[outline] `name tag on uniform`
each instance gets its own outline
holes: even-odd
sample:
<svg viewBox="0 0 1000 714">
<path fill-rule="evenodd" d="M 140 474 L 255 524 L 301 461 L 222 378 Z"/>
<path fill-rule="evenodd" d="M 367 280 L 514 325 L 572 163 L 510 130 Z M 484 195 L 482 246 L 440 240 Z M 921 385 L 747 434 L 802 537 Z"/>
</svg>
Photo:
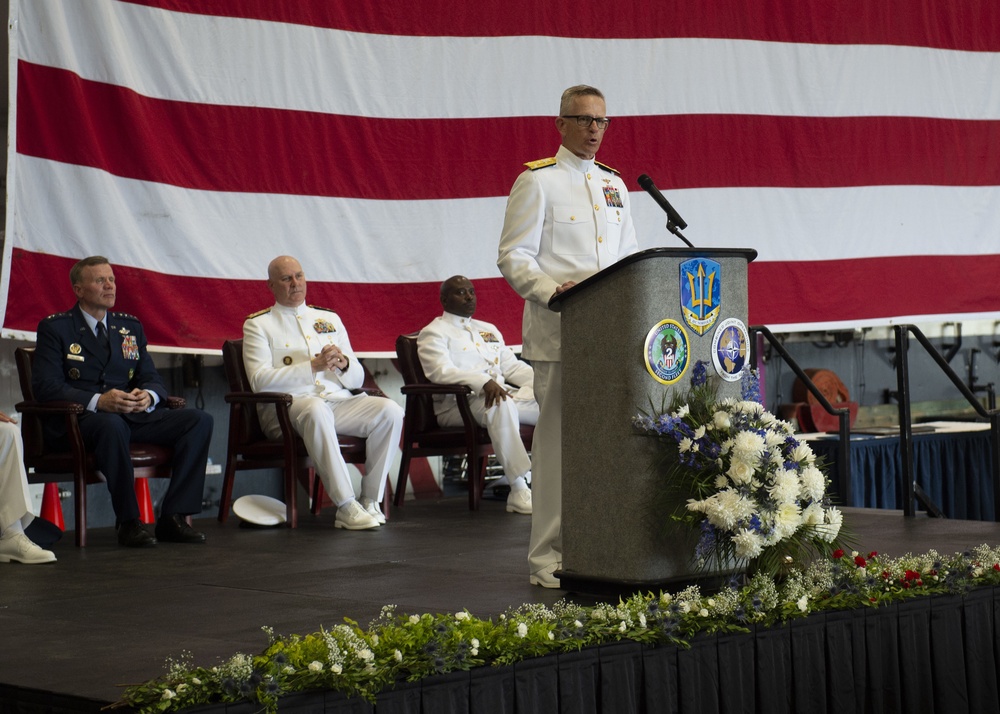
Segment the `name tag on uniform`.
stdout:
<svg viewBox="0 0 1000 714">
<path fill-rule="evenodd" d="M 67 354 L 65 359 L 83 362 L 86 359 L 81 355 L 71 354 Z"/>
</svg>

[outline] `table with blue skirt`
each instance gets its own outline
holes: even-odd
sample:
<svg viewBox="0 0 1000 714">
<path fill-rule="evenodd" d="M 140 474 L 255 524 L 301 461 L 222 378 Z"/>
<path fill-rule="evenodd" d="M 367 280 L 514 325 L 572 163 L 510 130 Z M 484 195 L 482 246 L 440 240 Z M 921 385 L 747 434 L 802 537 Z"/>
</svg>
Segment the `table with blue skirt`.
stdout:
<svg viewBox="0 0 1000 714">
<path fill-rule="evenodd" d="M 994 520 L 994 508 L 989 425 L 946 423 L 920 426 L 934 430 L 913 433 L 913 464 L 915 481 L 947 517 L 974 520 Z M 850 453 L 851 477 L 851 502 L 845 506 L 903 510 L 904 493 L 900 441 L 900 436 L 852 433 Z M 831 479 L 830 494 L 839 494 L 838 458 L 839 437 L 833 433 L 820 436 L 810 435 L 807 441 L 816 455 L 824 459 Z"/>
</svg>

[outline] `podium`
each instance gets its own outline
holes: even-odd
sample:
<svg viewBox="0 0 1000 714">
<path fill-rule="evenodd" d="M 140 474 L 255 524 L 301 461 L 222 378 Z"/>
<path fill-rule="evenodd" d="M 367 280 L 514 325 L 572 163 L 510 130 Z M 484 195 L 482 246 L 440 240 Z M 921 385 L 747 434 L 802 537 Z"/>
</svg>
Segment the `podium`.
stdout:
<svg viewBox="0 0 1000 714">
<path fill-rule="evenodd" d="M 563 566 L 559 576 L 564 588 L 587 591 L 656 588 L 706 575 L 694 567 L 693 556 L 698 537 L 689 526 L 670 521 L 669 513 L 657 512 L 664 477 L 656 471 L 657 439 L 636 432 L 632 417 L 668 402 L 674 390 L 687 391 L 696 361 L 706 361 L 709 375 L 722 377 L 719 398 L 741 396 L 740 375 L 749 362 L 747 265 L 757 256 L 753 249 L 655 248 L 632 254 L 552 299 L 549 307 L 561 313 L 562 407 L 562 520 Z"/>
</svg>

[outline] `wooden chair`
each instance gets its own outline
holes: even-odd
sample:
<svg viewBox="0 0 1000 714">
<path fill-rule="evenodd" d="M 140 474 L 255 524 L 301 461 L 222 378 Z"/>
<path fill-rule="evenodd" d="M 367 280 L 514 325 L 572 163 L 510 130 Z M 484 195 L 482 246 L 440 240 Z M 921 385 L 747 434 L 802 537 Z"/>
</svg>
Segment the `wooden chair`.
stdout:
<svg viewBox="0 0 1000 714">
<path fill-rule="evenodd" d="M 21 347 L 14 351 L 23 401 L 15 405 L 16 410 L 23 415 L 21 429 L 25 465 L 30 483 L 50 483 L 66 481 L 68 474 L 73 482 L 76 525 L 76 545 L 83 548 L 86 544 L 86 486 L 91 483 L 105 482 L 104 476 L 97 470 L 94 456 L 87 453 L 79 428 L 78 417 L 86 410 L 81 404 L 65 401 L 39 401 L 35 399 L 32 384 L 32 370 L 35 351 L 33 347 Z M 172 449 L 152 444 L 134 443 L 129 446 L 136 477 L 169 477 Z M 43 424 L 44 418 L 63 418 L 66 427 L 68 447 L 66 451 L 55 451 L 45 443 Z M 168 409 L 184 408 L 186 402 L 183 398 L 170 396 L 166 401 Z"/>
<path fill-rule="evenodd" d="M 293 429 L 288 411 L 293 399 L 290 394 L 277 392 L 252 392 L 243 359 L 243 339 L 226 340 L 222 348 L 224 368 L 231 391 L 225 395 L 225 401 L 230 404 L 230 412 L 227 457 L 219 508 L 218 521 L 225 523 L 229 514 L 236 471 L 271 468 L 281 468 L 283 473 L 284 496 L 288 525 L 294 529 L 297 525 L 296 481 L 300 475 L 311 495 L 312 504 L 311 511 L 315 516 L 321 510 L 325 496 L 321 480 L 317 477 L 302 440 Z M 359 437 L 337 435 L 342 454 L 347 463 L 363 465 L 366 457 L 366 439 Z M 267 439 L 261 427 L 257 412 L 257 405 L 274 405 L 281 430 L 281 439 Z M 361 391 L 377 396 L 384 396 L 371 375 L 365 367 L 365 381 Z M 389 492 L 387 487 L 382 509 L 388 518 Z"/>
<path fill-rule="evenodd" d="M 464 385 L 446 385 L 429 382 L 417 355 L 417 332 L 399 336 L 395 343 L 399 369 L 404 380 L 402 391 L 406 398 L 403 434 L 402 455 L 394 503 L 397 508 L 403 505 L 410 463 L 413 457 L 430 456 L 464 455 L 467 463 L 470 510 L 478 510 L 485 485 L 486 461 L 494 452 L 488 432 L 476 422 L 469 405 L 467 396 L 473 391 Z M 452 427 L 440 427 L 434 413 L 433 396 L 447 394 L 456 395 L 464 426 Z M 521 439 L 530 452 L 534 425 L 520 425 Z"/>
</svg>

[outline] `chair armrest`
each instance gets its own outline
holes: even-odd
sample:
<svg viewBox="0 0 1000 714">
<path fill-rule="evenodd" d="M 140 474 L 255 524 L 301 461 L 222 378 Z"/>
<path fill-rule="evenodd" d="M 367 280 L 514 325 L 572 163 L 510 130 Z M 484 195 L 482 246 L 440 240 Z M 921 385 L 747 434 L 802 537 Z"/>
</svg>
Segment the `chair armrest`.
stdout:
<svg viewBox="0 0 1000 714">
<path fill-rule="evenodd" d="M 165 401 L 168 409 L 182 409 L 186 407 L 186 399 L 182 397 L 174 396 L 167 396 Z"/>
<path fill-rule="evenodd" d="M 356 389 L 350 390 L 352 394 L 357 395 L 362 394 L 366 394 L 370 396 L 388 398 L 386 394 L 380 389 L 363 387 Z"/>
<path fill-rule="evenodd" d="M 248 405 L 267 404 L 280 404 L 291 405 L 293 398 L 290 394 L 277 392 L 229 392 L 224 397 L 225 401 L 230 404 L 244 404 Z"/>
<path fill-rule="evenodd" d="M 472 393 L 472 389 L 464 385 L 423 384 L 408 384 L 401 387 L 401 392 L 405 395 L 467 395 Z"/>
<path fill-rule="evenodd" d="M 15 409 L 20 413 L 41 416 L 57 416 L 69 414 L 81 414 L 85 411 L 85 407 L 79 403 L 67 401 L 49 401 L 45 402 L 29 401 L 24 401 L 15 405 Z"/>
</svg>

